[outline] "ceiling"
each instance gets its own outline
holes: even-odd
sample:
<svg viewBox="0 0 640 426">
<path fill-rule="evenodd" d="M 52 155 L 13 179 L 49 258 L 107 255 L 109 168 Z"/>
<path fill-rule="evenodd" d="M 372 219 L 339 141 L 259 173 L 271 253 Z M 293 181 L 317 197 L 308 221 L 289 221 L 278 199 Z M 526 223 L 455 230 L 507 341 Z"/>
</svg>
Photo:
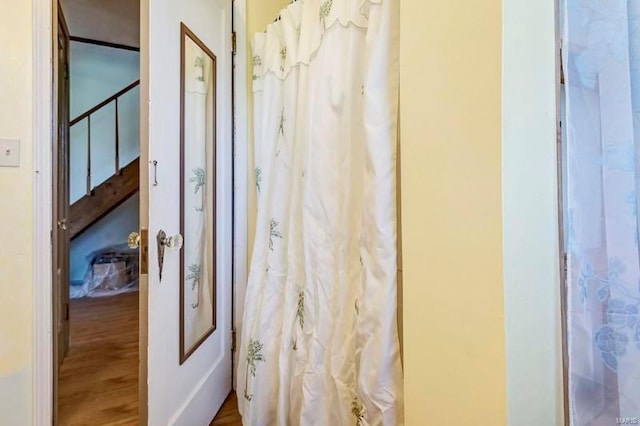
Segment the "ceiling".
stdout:
<svg viewBox="0 0 640 426">
<path fill-rule="evenodd" d="M 140 19 L 139 0 L 61 0 L 62 8 L 71 36 L 85 38 L 135 47 L 139 47 L 139 35 L 140 31 L 139 24 Z"/>
</svg>

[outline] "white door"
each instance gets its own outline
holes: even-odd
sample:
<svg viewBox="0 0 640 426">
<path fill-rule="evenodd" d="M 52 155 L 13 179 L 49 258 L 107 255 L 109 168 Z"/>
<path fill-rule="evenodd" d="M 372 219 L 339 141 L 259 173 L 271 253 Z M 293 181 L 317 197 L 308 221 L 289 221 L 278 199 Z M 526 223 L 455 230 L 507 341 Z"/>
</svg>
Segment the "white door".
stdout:
<svg viewBox="0 0 640 426">
<path fill-rule="evenodd" d="M 148 276 L 142 277 L 141 300 L 147 296 L 148 319 L 147 330 L 147 414 L 149 426 L 184 425 L 191 426 L 208 425 L 231 390 L 231 300 L 232 288 L 231 193 L 232 135 L 231 94 L 231 0 L 142 0 L 141 5 L 141 95 L 142 102 L 141 181 L 141 226 L 149 230 Z M 181 114 L 180 82 L 181 68 L 181 24 L 185 25 L 216 56 L 215 124 L 216 158 L 215 208 L 211 208 L 216 226 L 215 265 L 208 265 L 215 278 L 215 329 L 185 360 L 181 350 L 180 293 L 181 259 L 179 250 L 165 249 L 161 280 L 157 235 L 162 229 L 169 237 L 178 234 L 181 228 L 180 208 L 181 144 L 180 118 Z M 141 393 L 141 405 L 145 403 L 145 395 Z M 144 356 L 140 372 L 144 375 Z M 185 239 L 184 251 L 189 246 Z"/>
</svg>

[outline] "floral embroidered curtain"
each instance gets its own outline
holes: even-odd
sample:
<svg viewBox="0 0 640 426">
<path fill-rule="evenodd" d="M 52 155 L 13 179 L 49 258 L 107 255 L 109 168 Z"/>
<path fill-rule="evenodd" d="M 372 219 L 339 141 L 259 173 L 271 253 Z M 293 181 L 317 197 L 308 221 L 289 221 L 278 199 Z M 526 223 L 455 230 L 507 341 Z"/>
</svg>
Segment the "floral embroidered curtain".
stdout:
<svg viewBox="0 0 640 426">
<path fill-rule="evenodd" d="M 255 176 L 258 205 L 256 231 L 242 327 L 237 386 L 240 410 L 245 425 L 403 425 L 402 378 L 396 318 L 396 157 L 398 65 L 397 0 L 297 0 L 281 12 L 279 19 L 253 39 Z"/>
<path fill-rule="evenodd" d="M 640 0 L 566 0 L 563 9 L 563 37 L 565 74 L 567 210 L 568 246 L 568 328 L 570 412 L 572 425 L 613 425 L 619 417 L 640 418 L 640 272 L 638 238 L 638 193 L 640 171 Z"/>
</svg>

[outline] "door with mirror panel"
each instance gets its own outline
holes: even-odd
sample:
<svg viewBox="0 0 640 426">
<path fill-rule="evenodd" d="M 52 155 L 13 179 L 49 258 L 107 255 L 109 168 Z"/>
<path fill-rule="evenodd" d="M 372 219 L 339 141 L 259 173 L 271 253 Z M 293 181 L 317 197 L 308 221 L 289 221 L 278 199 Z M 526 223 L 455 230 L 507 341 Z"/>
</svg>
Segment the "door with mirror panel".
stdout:
<svg viewBox="0 0 640 426">
<path fill-rule="evenodd" d="M 147 394 L 148 424 L 208 425 L 231 390 L 231 297 L 232 293 L 231 254 L 231 166 L 232 162 L 231 123 L 231 0 L 142 0 L 141 5 L 141 164 L 149 164 L 141 169 L 141 226 L 148 235 L 148 269 L 142 272 L 143 292 L 141 314 L 146 322 L 146 335 L 141 335 L 141 345 L 146 352 Z"/>
</svg>

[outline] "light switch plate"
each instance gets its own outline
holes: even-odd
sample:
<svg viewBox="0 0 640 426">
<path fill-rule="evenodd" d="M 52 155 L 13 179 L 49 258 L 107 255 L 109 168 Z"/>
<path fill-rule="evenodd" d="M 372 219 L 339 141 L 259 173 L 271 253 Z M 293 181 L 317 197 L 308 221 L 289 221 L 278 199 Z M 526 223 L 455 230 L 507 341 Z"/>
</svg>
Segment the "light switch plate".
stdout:
<svg viewBox="0 0 640 426">
<path fill-rule="evenodd" d="M 20 139 L 0 139 L 0 167 L 20 167 Z"/>
</svg>

